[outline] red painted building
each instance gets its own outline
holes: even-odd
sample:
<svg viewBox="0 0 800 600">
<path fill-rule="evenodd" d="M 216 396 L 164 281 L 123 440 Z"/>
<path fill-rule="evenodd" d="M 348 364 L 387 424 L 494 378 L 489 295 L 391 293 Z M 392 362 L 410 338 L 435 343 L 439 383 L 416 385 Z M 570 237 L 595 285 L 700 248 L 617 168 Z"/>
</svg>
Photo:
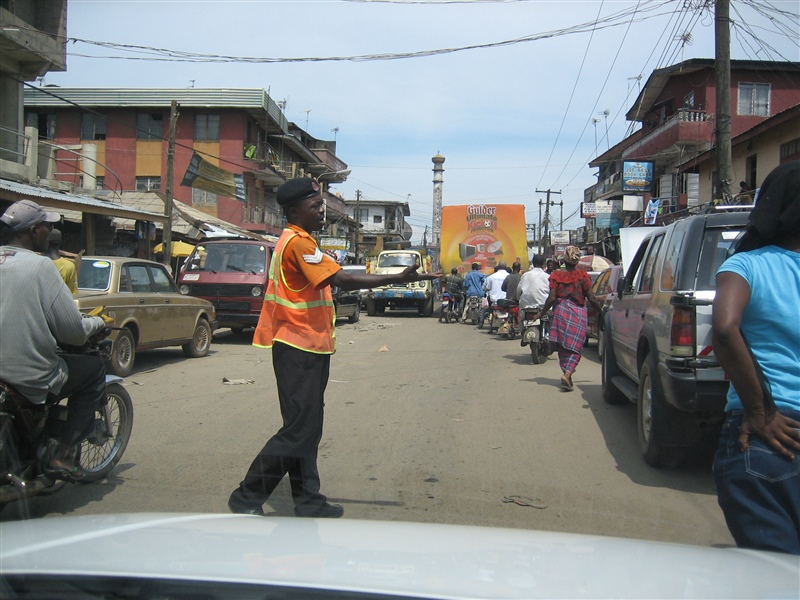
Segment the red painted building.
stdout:
<svg viewBox="0 0 800 600">
<path fill-rule="evenodd" d="M 282 214 L 275 201 L 275 189 L 289 178 L 307 175 L 318 177 L 325 186 L 346 180 L 346 165 L 335 156 L 335 142 L 317 140 L 287 121 L 281 109 L 262 89 L 109 89 L 60 87 L 25 91 L 25 105 L 27 124 L 38 128 L 40 139 L 50 143 L 49 178 L 71 183 L 79 188 L 124 191 L 166 191 L 166 182 L 171 100 L 177 101 L 179 108 L 175 131 L 173 198 L 216 217 L 256 232 L 279 234 L 282 227 Z M 237 199 L 234 194 L 224 195 L 180 185 L 192 157 L 196 152 L 208 163 L 243 178 L 245 197 Z"/>
</svg>

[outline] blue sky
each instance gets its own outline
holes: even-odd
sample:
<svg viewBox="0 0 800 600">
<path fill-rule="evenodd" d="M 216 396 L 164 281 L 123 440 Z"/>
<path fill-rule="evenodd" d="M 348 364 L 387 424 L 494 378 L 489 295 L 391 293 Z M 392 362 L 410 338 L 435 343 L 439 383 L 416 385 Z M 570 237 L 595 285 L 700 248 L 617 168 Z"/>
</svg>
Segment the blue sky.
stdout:
<svg viewBox="0 0 800 600">
<path fill-rule="evenodd" d="M 561 191 L 565 218 L 577 211 L 585 188 L 596 181 L 588 160 L 625 136 L 630 124 L 623 118 L 651 71 L 690 58 L 714 58 L 713 15 L 699 0 L 583 1 L 406 2 L 402 1 L 295 0 L 291 1 L 69 0 L 68 36 L 80 40 L 153 47 L 197 54 L 277 59 L 313 58 L 321 60 L 284 62 L 159 62 L 117 59 L 113 56 L 143 57 L 116 47 L 102 47 L 79 41 L 68 44 L 68 71 L 46 75 L 45 84 L 102 87 L 190 87 L 234 87 L 267 89 L 274 100 L 286 100 L 286 116 L 320 139 L 337 139 L 337 154 L 353 170 L 347 182 L 334 188 L 350 200 L 359 189 L 365 199 L 409 200 L 415 242 L 432 221 L 432 158 L 438 151 L 446 157 L 443 192 L 444 205 L 484 202 L 525 204 L 528 223 L 537 221 L 542 190 Z M 762 2 L 732 0 L 732 58 L 799 61 L 797 0 Z M 393 60 L 333 61 L 328 58 L 399 54 L 471 46 L 478 48 L 442 54 Z M 577 216 L 566 219 L 565 229 L 583 224 Z M 564 33 L 584 24 L 580 32 Z"/>
</svg>

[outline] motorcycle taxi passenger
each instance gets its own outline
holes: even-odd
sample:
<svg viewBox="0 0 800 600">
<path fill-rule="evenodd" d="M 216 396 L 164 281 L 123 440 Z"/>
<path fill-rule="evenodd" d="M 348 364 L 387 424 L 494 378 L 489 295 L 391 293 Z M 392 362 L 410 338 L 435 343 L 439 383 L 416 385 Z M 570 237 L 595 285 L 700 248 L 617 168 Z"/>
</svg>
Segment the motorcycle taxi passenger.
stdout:
<svg viewBox="0 0 800 600">
<path fill-rule="evenodd" d="M 478 298 L 477 302 L 478 310 L 480 310 L 480 299 L 484 298 L 485 292 L 482 286 L 485 280 L 485 276 L 480 270 L 480 263 L 474 262 L 471 266 L 471 270 L 466 276 L 464 280 L 464 294 L 466 299 L 462 316 L 462 322 L 466 322 L 469 317 L 477 321 L 478 315 L 468 315 L 470 304 L 470 298 Z"/>
<path fill-rule="evenodd" d="M 458 318 L 460 315 L 463 307 L 464 295 L 464 282 L 458 274 L 458 270 L 454 267 L 445 279 L 445 289 L 451 296 L 453 304 L 453 312 Z"/>
<path fill-rule="evenodd" d="M 105 321 L 100 317 L 83 316 L 78 310 L 69 291 L 52 260 L 36 253 L 47 251 L 50 231 L 60 218 L 57 213 L 47 212 L 32 200 L 22 200 L 11 205 L 0 218 L 0 356 L 0 380 L 12 386 L 30 402 L 36 404 L 48 403 L 69 397 L 67 418 L 57 445 L 51 453 L 48 463 L 54 477 L 78 481 L 84 473 L 76 464 L 76 445 L 93 420 L 96 408 L 105 398 L 105 368 L 100 356 L 63 354 L 57 353 L 58 344 L 81 346 L 91 336 L 105 328 Z"/>
</svg>

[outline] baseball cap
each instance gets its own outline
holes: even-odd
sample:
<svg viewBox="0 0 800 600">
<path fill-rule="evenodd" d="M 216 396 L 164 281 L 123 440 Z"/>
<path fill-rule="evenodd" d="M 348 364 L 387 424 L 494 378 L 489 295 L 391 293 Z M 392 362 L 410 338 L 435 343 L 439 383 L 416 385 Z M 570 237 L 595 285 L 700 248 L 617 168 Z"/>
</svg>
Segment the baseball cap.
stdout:
<svg viewBox="0 0 800 600">
<path fill-rule="evenodd" d="M 37 225 L 44 222 L 51 223 L 55 223 L 60 221 L 60 217 L 59 213 L 46 211 L 39 205 L 31 200 L 26 199 L 17 202 L 11 205 L 0 218 L 2 222 L 9 226 L 12 231 L 18 232 Z"/>
<path fill-rule="evenodd" d="M 276 193 L 276 200 L 278 204 L 282 206 L 312 197 L 320 194 L 320 186 L 314 179 L 306 177 L 291 179 L 279 187 Z"/>
</svg>

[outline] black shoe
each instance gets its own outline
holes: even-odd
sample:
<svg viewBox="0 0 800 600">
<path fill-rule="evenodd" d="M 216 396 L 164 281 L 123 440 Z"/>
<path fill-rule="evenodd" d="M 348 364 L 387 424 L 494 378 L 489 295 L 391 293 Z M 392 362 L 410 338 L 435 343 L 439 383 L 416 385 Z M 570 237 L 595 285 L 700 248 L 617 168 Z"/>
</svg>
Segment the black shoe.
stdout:
<svg viewBox="0 0 800 600">
<path fill-rule="evenodd" d="M 238 503 L 231 497 L 228 502 L 228 507 L 231 512 L 235 514 L 242 514 L 260 516 L 264 516 L 264 512 L 262 506 L 249 507 Z"/>
<path fill-rule="evenodd" d="M 339 518 L 343 516 L 344 511 L 342 506 L 335 504 L 329 504 L 327 503 L 317 508 L 310 510 L 299 510 L 295 507 L 294 512 L 296 517 L 313 518 Z"/>
</svg>

